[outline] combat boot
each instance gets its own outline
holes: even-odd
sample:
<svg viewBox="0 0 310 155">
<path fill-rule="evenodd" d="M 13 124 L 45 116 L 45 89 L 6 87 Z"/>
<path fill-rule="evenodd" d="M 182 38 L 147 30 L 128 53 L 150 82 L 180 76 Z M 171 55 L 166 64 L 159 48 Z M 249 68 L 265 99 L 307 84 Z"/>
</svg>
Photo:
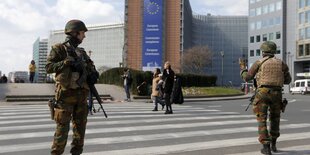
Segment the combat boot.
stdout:
<svg viewBox="0 0 310 155">
<path fill-rule="evenodd" d="M 268 144 L 263 144 L 263 148 L 261 149 L 261 153 L 264 154 L 268 155 L 272 155 L 270 147 L 270 146 L 269 142 Z"/>
<path fill-rule="evenodd" d="M 271 145 L 271 151 L 276 152 L 278 152 L 276 145 L 276 139 L 273 139 Z"/>
</svg>

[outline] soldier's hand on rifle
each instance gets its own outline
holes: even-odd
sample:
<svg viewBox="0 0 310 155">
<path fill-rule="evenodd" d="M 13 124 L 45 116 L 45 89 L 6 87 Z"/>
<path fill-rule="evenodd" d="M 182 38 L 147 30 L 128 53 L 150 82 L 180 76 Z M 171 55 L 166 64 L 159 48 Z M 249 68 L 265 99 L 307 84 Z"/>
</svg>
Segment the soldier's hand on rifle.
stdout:
<svg viewBox="0 0 310 155">
<path fill-rule="evenodd" d="M 72 63 L 76 60 L 71 56 L 66 56 L 68 57 L 64 60 L 64 64 L 68 66 L 72 64 L 74 64 Z"/>
<path fill-rule="evenodd" d="M 239 63 L 241 71 L 242 70 L 246 69 L 246 63 L 245 59 L 239 58 Z"/>
</svg>

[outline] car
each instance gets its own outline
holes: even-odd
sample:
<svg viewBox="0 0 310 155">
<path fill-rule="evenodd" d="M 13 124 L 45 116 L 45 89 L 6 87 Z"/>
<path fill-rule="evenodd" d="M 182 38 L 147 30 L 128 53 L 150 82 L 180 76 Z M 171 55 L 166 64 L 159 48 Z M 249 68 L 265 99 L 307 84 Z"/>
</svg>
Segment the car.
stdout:
<svg viewBox="0 0 310 155">
<path fill-rule="evenodd" d="M 294 86 L 290 88 L 290 93 L 292 94 L 299 93 L 303 95 L 305 95 L 305 94 L 310 92 L 310 79 L 300 79 L 302 80 L 297 80 L 294 82 Z"/>
</svg>

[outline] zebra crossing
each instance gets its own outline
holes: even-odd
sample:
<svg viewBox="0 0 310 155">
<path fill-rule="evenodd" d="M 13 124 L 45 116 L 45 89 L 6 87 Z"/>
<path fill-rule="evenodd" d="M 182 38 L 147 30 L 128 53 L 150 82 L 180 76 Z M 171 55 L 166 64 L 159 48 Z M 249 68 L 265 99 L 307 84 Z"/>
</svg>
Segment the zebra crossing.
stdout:
<svg viewBox="0 0 310 155">
<path fill-rule="evenodd" d="M 173 105 L 174 114 L 165 116 L 164 111 L 152 112 L 153 104 L 129 102 L 131 103 L 114 103 L 104 104 L 105 109 L 109 117 L 107 120 L 102 113 L 96 113 L 88 117 L 88 121 L 85 141 L 84 154 L 89 155 L 137 155 L 160 154 L 215 154 L 248 155 L 259 154 L 259 145 L 257 139 L 257 132 L 256 121 L 254 115 L 241 114 L 237 112 L 231 112 L 221 111 L 221 106 L 214 106 L 206 108 L 202 108 L 188 105 Z M 55 123 L 50 120 L 48 105 L 24 105 L 20 106 L 12 105 L 0 106 L 0 154 L 11 155 L 40 155 L 49 154 L 49 149 L 51 145 L 55 127 Z M 310 132 L 299 132 L 300 129 L 306 129 L 310 127 L 310 123 L 292 123 L 287 120 L 282 119 L 281 131 L 283 131 L 279 140 L 280 142 L 299 141 L 301 140 L 310 141 Z M 278 149 L 282 150 L 279 154 L 310 154 L 310 145 L 304 144 L 296 146 L 293 145 Z M 226 148 L 242 147 L 246 148 L 250 146 L 255 146 L 256 150 L 250 149 L 244 152 L 232 151 L 225 151 Z M 65 154 L 69 154 L 71 138 L 68 142 L 66 149 Z M 72 135 L 71 130 L 69 135 Z"/>
</svg>

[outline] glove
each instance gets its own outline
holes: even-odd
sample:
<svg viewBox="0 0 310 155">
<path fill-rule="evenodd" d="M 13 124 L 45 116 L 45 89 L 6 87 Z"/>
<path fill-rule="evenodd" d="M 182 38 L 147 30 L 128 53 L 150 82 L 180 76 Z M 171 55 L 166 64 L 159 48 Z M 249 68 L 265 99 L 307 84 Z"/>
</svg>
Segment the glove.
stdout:
<svg viewBox="0 0 310 155">
<path fill-rule="evenodd" d="M 64 64 L 67 66 L 69 66 L 74 63 L 75 59 L 73 57 L 69 56 L 66 56 L 68 57 L 64 60 Z"/>
<path fill-rule="evenodd" d="M 82 73 L 84 68 L 82 61 L 75 61 L 74 63 L 73 61 L 71 65 L 77 72 Z"/>
<path fill-rule="evenodd" d="M 245 59 L 239 58 L 239 62 L 240 68 L 241 70 L 245 70 L 246 68 L 246 63 Z"/>
</svg>

